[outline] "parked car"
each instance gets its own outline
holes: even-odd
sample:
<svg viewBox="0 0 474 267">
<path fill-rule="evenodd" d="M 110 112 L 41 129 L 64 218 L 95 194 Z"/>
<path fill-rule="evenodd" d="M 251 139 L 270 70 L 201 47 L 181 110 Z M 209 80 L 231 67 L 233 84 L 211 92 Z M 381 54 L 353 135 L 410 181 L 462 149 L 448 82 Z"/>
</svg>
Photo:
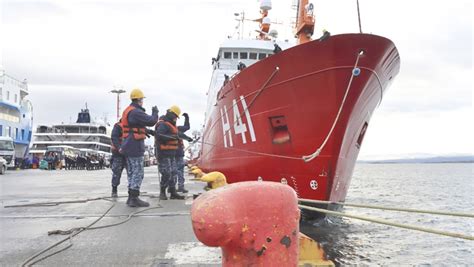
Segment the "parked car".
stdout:
<svg viewBox="0 0 474 267">
<path fill-rule="evenodd" d="M 0 157 L 0 173 L 1 175 L 5 174 L 5 173 L 7 169 L 7 161 L 2 157 Z"/>
<path fill-rule="evenodd" d="M 7 163 L 6 166 L 8 168 L 14 168 L 15 166 L 15 151 L 13 139 L 10 137 L 6 137 L 0 136 L 0 156 L 5 159 Z"/>
</svg>

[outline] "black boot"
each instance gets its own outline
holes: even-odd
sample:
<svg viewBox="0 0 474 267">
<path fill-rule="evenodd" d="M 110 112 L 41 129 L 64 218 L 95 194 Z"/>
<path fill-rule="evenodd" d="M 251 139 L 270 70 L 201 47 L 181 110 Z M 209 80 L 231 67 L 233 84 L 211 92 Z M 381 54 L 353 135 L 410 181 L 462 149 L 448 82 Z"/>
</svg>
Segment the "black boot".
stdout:
<svg viewBox="0 0 474 267">
<path fill-rule="evenodd" d="M 112 186 L 112 190 L 111 197 L 113 198 L 117 198 L 118 196 L 117 190 L 117 186 Z"/>
<path fill-rule="evenodd" d="M 126 202 L 127 206 L 129 204 L 132 197 L 131 195 L 132 195 L 130 188 L 128 191 L 128 198 Z"/>
<path fill-rule="evenodd" d="M 181 195 L 176 192 L 176 188 L 174 187 L 170 187 L 170 199 L 181 199 L 179 200 L 185 199 L 185 197 Z"/>
<path fill-rule="evenodd" d="M 166 195 L 166 187 L 162 187 L 160 188 L 160 192 L 159 199 L 162 200 L 168 200 L 167 196 Z"/>
<path fill-rule="evenodd" d="M 177 191 L 178 192 L 184 193 L 188 193 L 189 191 L 184 188 L 184 185 L 183 187 L 179 187 Z"/>
<path fill-rule="evenodd" d="M 130 190 L 130 197 L 129 195 L 130 200 L 127 204 L 128 206 L 133 207 L 148 207 L 149 205 L 149 203 L 140 199 L 139 198 L 139 191 L 137 190 Z"/>
</svg>

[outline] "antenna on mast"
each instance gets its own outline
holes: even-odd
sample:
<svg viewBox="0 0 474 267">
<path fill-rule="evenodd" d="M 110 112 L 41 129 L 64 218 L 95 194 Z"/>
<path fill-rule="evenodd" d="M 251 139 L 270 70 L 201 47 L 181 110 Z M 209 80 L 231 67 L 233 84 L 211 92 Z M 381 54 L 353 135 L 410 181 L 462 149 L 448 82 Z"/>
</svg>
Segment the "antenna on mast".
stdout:
<svg viewBox="0 0 474 267">
<path fill-rule="evenodd" d="M 238 33 L 239 35 L 238 39 L 242 39 L 243 38 L 244 28 L 245 13 L 246 12 L 242 11 L 239 13 L 234 13 L 234 16 L 237 17 L 236 19 L 239 23 L 237 27 L 238 27 L 239 31 Z"/>
<path fill-rule="evenodd" d="M 296 31 L 295 35 L 298 40 L 299 44 L 311 41 L 311 36 L 313 35 L 315 22 L 314 15 L 314 5 L 307 0 L 298 0 L 298 8 L 297 12 L 296 25 L 295 29 Z"/>
</svg>

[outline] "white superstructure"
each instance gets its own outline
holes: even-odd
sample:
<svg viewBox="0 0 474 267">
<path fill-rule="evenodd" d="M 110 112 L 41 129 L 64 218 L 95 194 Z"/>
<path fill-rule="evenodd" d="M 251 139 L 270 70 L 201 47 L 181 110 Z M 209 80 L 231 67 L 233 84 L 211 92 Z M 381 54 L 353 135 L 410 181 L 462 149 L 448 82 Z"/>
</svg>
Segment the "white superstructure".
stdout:
<svg viewBox="0 0 474 267">
<path fill-rule="evenodd" d="M 213 71 L 208 92 L 208 98 L 206 112 L 206 117 L 209 115 L 217 101 L 218 93 L 225 83 L 231 80 L 234 75 L 239 71 L 239 65 L 240 63 L 247 67 L 274 54 L 276 46 L 283 50 L 290 48 L 293 45 L 286 41 L 281 42 L 279 41 L 261 40 L 257 39 L 229 39 L 222 43 L 219 49 L 217 57 L 213 59 Z"/>
<path fill-rule="evenodd" d="M 49 126 L 41 125 L 37 127 L 36 131 L 33 135 L 33 139 L 32 146 L 30 150 L 30 154 L 44 154 L 48 146 L 63 146 L 65 145 L 73 147 L 79 150 L 92 150 L 97 152 L 109 154 L 111 151 L 111 127 L 105 124 L 101 124 L 90 122 L 90 117 L 88 109 L 84 109 L 79 114 L 79 118 L 77 123 L 63 124 Z"/>
<path fill-rule="evenodd" d="M 15 158 L 23 159 L 27 152 L 31 139 L 32 132 L 33 110 L 32 103 L 27 99 L 28 93 L 28 85 L 26 79 L 21 81 L 7 74 L 1 65 L 0 67 L 0 136 L 12 138 L 15 146 Z"/>
</svg>

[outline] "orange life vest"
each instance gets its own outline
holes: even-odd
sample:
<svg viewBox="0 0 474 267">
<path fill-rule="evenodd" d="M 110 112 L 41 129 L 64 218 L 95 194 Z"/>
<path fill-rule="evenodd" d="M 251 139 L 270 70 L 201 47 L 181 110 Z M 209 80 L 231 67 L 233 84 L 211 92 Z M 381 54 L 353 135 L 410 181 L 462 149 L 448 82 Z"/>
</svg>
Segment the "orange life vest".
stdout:
<svg viewBox="0 0 474 267">
<path fill-rule="evenodd" d="M 146 128 L 144 127 L 135 127 L 131 128 L 129 125 L 128 118 L 129 113 L 133 110 L 137 108 L 131 105 L 124 110 L 124 111 L 122 115 L 122 124 L 121 122 L 122 130 L 122 139 L 124 139 L 128 138 L 129 134 L 132 133 L 135 140 L 142 140 L 146 139 Z"/>
<path fill-rule="evenodd" d="M 178 140 L 169 140 L 162 144 L 160 142 L 160 150 L 177 150 L 178 148 Z M 169 122 L 163 120 L 159 120 L 157 124 L 164 123 L 170 128 L 173 135 L 177 135 L 178 134 L 178 130 L 177 127 Z"/>
<path fill-rule="evenodd" d="M 121 129 L 122 134 L 119 138 L 119 145 L 121 145 L 123 141 L 123 126 L 121 122 L 116 122 L 118 123 L 115 123 L 114 128 L 116 124 L 117 126 L 118 125 Z M 111 141 L 111 146 L 112 150 L 117 152 L 119 151 L 115 145 Z"/>
</svg>

